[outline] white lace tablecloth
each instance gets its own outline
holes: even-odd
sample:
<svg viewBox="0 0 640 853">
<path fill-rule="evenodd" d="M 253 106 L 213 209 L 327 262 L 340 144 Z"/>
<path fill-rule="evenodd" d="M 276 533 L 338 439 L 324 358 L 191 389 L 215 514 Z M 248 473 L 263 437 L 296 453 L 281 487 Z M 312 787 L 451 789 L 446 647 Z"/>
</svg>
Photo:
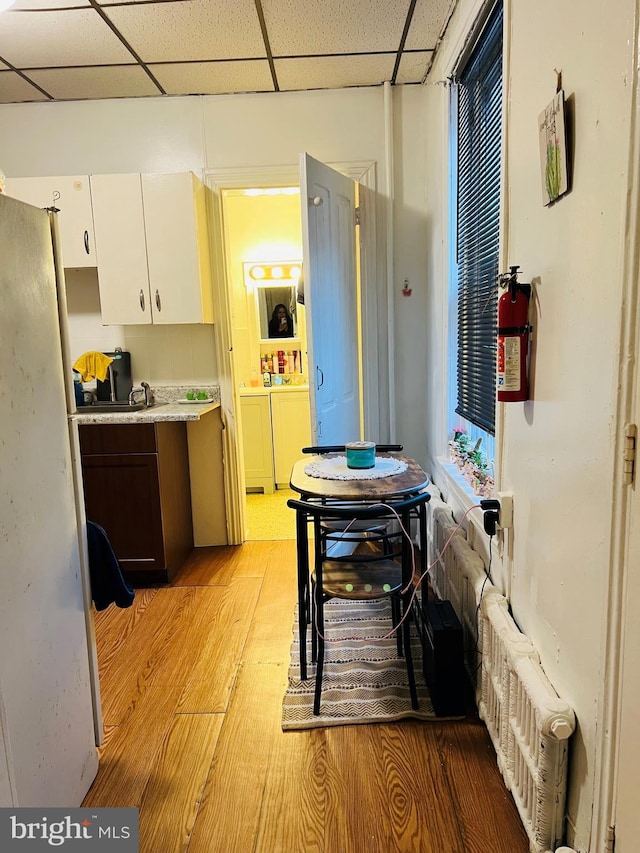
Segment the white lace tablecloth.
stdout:
<svg viewBox="0 0 640 853">
<path fill-rule="evenodd" d="M 359 480 L 383 478 L 404 472 L 408 466 L 406 462 L 399 459 L 383 457 L 376 457 L 374 467 L 366 469 L 356 469 L 348 468 L 346 456 L 327 457 L 311 462 L 304 467 L 305 474 L 311 477 L 333 480 Z"/>
</svg>

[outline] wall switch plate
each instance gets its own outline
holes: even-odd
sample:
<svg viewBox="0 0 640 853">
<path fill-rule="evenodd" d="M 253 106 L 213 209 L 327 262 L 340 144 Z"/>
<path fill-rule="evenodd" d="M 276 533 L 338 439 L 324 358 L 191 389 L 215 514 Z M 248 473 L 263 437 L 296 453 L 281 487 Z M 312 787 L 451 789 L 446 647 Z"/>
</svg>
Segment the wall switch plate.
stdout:
<svg viewBox="0 0 640 853">
<path fill-rule="evenodd" d="M 497 497 L 500 503 L 500 515 L 499 526 L 504 529 L 512 528 L 513 524 L 513 493 L 498 492 Z"/>
</svg>

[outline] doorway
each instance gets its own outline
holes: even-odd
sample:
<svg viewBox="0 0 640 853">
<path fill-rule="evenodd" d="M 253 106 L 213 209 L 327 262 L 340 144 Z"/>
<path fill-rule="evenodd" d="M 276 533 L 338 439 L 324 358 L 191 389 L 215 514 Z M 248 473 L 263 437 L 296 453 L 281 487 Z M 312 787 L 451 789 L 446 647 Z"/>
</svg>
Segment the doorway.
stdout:
<svg viewBox="0 0 640 853">
<path fill-rule="evenodd" d="M 298 186 L 257 186 L 223 189 L 221 197 L 226 280 L 231 322 L 231 359 L 235 385 L 241 453 L 245 476 L 244 505 L 244 538 L 250 541 L 295 538 L 294 516 L 286 506 L 286 499 L 291 496 L 287 481 L 293 458 L 310 438 L 310 424 L 305 309 L 296 299 L 302 263 L 300 191 Z M 274 325 L 275 314 L 283 315 L 283 319 Z"/>
<path fill-rule="evenodd" d="M 244 541 L 246 501 L 245 496 L 245 474 L 242 456 L 239 407 L 236 379 L 234 375 L 232 328 L 234 321 L 225 277 L 226 273 L 222 200 L 223 192 L 228 189 L 261 187 L 300 186 L 300 172 L 298 163 L 282 166 L 245 167 L 207 170 L 204 177 L 209 193 L 210 218 L 214 248 L 214 288 L 216 307 L 216 355 L 221 397 L 221 410 L 224 426 L 223 437 L 225 464 L 225 501 L 229 544 L 238 544 Z M 376 162 L 368 160 L 329 164 L 360 184 L 360 248 L 361 270 L 363 394 L 365 431 L 380 441 L 387 441 L 390 429 L 388 400 L 385 391 L 389 383 L 387 340 L 378 330 L 386 328 L 385 309 L 389 284 L 385 275 L 386 261 L 385 242 L 380 223 L 384 223 L 385 205 L 376 192 Z"/>
</svg>

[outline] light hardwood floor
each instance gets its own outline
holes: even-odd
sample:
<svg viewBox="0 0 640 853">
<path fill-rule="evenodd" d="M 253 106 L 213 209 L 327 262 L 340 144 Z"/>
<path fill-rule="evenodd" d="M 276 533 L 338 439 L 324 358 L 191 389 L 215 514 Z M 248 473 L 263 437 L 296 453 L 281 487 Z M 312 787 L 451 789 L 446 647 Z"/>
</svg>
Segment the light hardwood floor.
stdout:
<svg viewBox="0 0 640 853">
<path fill-rule="evenodd" d="M 137 591 L 133 607 L 96 612 L 96 629 L 106 735 L 98 775 L 83 804 L 92 807 L 135 806 L 140 808 L 140 853 L 248 853 L 255 850 L 282 853 L 528 853 L 528 843 L 512 799 L 503 785 L 486 729 L 471 711 L 463 721 L 350 726 L 282 733 L 280 723 L 292 632 L 295 591 L 295 541 L 250 542 L 234 547 L 196 549 L 170 587 Z"/>
</svg>

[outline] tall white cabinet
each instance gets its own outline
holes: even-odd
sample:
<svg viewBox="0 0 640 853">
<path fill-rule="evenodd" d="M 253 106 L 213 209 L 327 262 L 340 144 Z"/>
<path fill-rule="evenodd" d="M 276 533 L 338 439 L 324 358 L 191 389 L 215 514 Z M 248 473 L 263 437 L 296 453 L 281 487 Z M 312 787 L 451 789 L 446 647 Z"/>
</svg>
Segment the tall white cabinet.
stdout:
<svg viewBox="0 0 640 853">
<path fill-rule="evenodd" d="M 7 178 L 5 190 L 7 195 L 39 208 L 55 207 L 59 209 L 59 225 L 63 263 L 66 268 L 79 268 L 96 267 L 96 256 L 89 176 L 78 176 L 39 177 L 27 178 Z"/>
<path fill-rule="evenodd" d="M 104 324 L 158 324 L 213 323 L 213 306 L 206 210 L 205 187 L 192 172 L 172 174 L 126 174 L 92 175 L 90 180 L 98 262 L 98 273 L 102 318 Z"/>
</svg>

